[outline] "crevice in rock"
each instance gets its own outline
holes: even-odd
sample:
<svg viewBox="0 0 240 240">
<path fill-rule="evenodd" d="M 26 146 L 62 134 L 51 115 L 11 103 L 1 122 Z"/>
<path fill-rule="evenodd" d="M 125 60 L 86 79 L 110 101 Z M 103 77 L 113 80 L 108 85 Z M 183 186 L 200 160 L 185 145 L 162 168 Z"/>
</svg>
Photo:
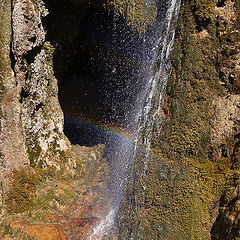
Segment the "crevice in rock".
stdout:
<svg viewBox="0 0 240 240">
<path fill-rule="evenodd" d="M 235 80 L 234 81 L 234 76 L 233 76 L 230 74 L 228 78 L 228 80 L 230 84 L 234 84 Z"/>
<path fill-rule="evenodd" d="M 202 20 L 196 19 L 196 29 L 199 33 L 200 32 L 205 29 L 207 29 L 209 25 L 211 22 L 211 20 L 210 19 L 204 20 Z"/>
<path fill-rule="evenodd" d="M 29 65 L 34 62 L 35 57 L 40 53 L 42 49 L 42 45 L 40 46 L 34 47 L 33 49 L 26 54 L 25 58 L 27 62 L 28 65 L 29 63 Z M 35 36 L 34 37 L 35 39 Z"/>
<path fill-rule="evenodd" d="M 40 104 L 37 104 L 33 112 L 32 113 L 32 117 L 35 113 L 36 112 L 40 109 L 43 109 L 44 108 L 44 104 L 42 103 L 38 103 Z"/>
<path fill-rule="evenodd" d="M 225 144 L 222 144 L 221 148 L 222 154 L 221 153 L 222 157 L 228 158 L 229 156 L 228 150 Z"/>
<path fill-rule="evenodd" d="M 220 7 L 224 7 L 225 5 L 225 0 L 218 0 L 217 5 L 215 6 Z"/>
<path fill-rule="evenodd" d="M 22 88 L 20 95 L 20 100 L 19 100 L 21 104 L 22 104 L 25 98 L 29 97 L 29 91 L 24 88 Z"/>
<path fill-rule="evenodd" d="M 16 73 L 15 73 L 14 69 L 16 62 L 14 55 L 12 51 L 12 41 L 11 39 L 10 47 L 11 51 L 10 49 L 10 56 L 11 64 L 11 68 L 12 68 L 14 73 L 14 77 L 16 77 Z"/>
</svg>

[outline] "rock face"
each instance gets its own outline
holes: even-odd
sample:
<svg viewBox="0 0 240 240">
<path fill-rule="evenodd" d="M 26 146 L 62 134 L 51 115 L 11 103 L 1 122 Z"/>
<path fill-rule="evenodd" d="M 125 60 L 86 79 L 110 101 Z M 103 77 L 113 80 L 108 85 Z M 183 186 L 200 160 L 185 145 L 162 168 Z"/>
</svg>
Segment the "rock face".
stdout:
<svg viewBox="0 0 240 240">
<path fill-rule="evenodd" d="M 11 172 L 30 167 L 49 167 L 59 171 L 63 168 L 66 170 L 66 174 L 74 174 L 75 160 L 66 156 L 70 149 L 70 144 L 63 132 L 63 114 L 58 101 L 58 90 L 57 81 L 54 75 L 52 61 L 54 49 L 49 42 L 45 41 L 46 32 L 43 25 L 42 20 L 48 13 L 43 1 L 0 1 L 0 15 L 1 21 L 0 36 L 1 44 L 0 49 L 1 53 L 0 58 L 1 95 L 0 99 L 1 115 L 0 147 L 1 154 L 1 165 L 0 169 L 2 192 L 1 208 L 3 212 L 6 210 L 6 195 L 9 188 L 9 184 Z M 30 199 L 24 195 L 22 200 Z M 26 190 L 23 186 L 22 190 Z"/>
<path fill-rule="evenodd" d="M 0 137 L 1 165 L 1 180 L 2 184 L 6 184 L 5 183 L 4 179 L 13 168 L 18 168 L 28 163 L 27 155 L 25 150 L 23 134 L 23 129 L 21 119 L 21 105 L 19 101 L 19 89 L 17 81 L 14 75 L 13 69 L 11 68 L 12 64 L 10 57 L 11 53 L 10 47 L 12 34 L 11 27 L 11 1 L 1 1 L 0 4 L 0 62 L 0 79 L 1 83 L 0 88 L 1 88 L 0 93 L 1 94 L 0 99 L 1 114 Z"/>
<path fill-rule="evenodd" d="M 154 133 L 147 177 L 142 176 L 143 156 L 137 156 L 131 179 L 123 203 L 123 209 L 120 218 L 120 239 L 125 239 L 131 236 L 135 239 L 236 239 L 240 238 L 239 225 L 239 161 L 239 153 L 240 111 L 239 78 L 240 74 L 239 61 L 240 46 L 239 37 L 239 1 L 190 1 L 186 0 L 182 4 L 177 27 L 174 48 L 172 55 L 172 73 L 168 83 L 165 96 L 159 116 L 159 120 L 155 125 Z"/>
<path fill-rule="evenodd" d="M 70 145 L 63 133 L 63 114 L 59 104 L 57 94 L 58 92 L 57 81 L 54 76 L 52 62 L 54 48 L 45 39 L 46 32 L 41 21 L 48 13 L 43 1 L 24 1 L 1 1 L 1 60 L 1 137 L 1 172 L 4 189 L 7 182 L 5 177 L 14 169 L 18 169 L 30 165 L 54 166 L 60 170 L 61 162 Z M 73 163 L 69 162 L 70 169 Z"/>
<path fill-rule="evenodd" d="M 22 1 L 0 1 L 0 72 L 1 84 L 0 95 L 1 119 L 0 143 L 1 207 L 1 214 L 0 239 L 33 239 L 46 240 L 85 239 L 102 217 L 110 211 L 111 201 L 106 190 L 106 181 L 108 174 L 108 166 L 106 160 L 102 158 L 104 146 L 102 145 L 90 148 L 77 146 L 72 146 L 63 133 L 63 114 L 58 99 L 58 87 L 57 80 L 54 75 L 53 64 L 54 47 L 46 39 L 46 31 L 43 21 L 48 12 L 43 1 L 35 1 L 26 0 Z"/>
<path fill-rule="evenodd" d="M 18 83 L 20 98 L 19 100 L 22 104 L 22 122 L 24 134 L 24 139 L 29 159 L 31 165 L 41 164 L 46 165 L 54 165 L 59 168 L 55 160 L 51 162 L 50 156 L 57 153 L 66 152 L 68 147 L 68 143 L 63 134 L 63 114 L 60 107 L 57 96 L 58 92 L 57 81 L 54 76 L 52 61 L 54 49 L 49 42 L 45 42 L 45 37 L 46 33 L 42 24 L 42 20 L 48 13 L 43 1 L 34 1 L 27 0 L 25 1 L 15 1 L 14 3 L 12 16 L 13 20 L 13 38 L 12 49 L 15 60 L 15 65 L 14 69 L 16 73 L 16 79 Z"/>
</svg>

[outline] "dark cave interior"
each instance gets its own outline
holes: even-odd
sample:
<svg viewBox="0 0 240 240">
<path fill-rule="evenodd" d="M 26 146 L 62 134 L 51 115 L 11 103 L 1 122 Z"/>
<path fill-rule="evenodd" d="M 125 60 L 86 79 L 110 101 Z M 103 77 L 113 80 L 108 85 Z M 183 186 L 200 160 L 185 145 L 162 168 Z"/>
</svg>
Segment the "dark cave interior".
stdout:
<svg viewBox="0 0 240 240">
<path fill-rule="evenodd" d="M 150 39 L 153 39 L 154 31 L 149 30 L 144 37 L 127 25 L 125 19 L 115 15 L 111 9 L 104 7 L 104 0 L 100 1 L 88 1 L 82 0 L 74 1 L 52 0 L 47 2 L 47 6 L 49 13 L 45 20 L 45 24 L 47 32 L 47 41 L 51 42 L 55 48 L 53 65 L 55 74 L 59 84 L 59 100 L 65 116 L 65 134 L 73 144 L 88 145 L 95 145 L 98 143 L 104 143 L 105 138 L 103 132 L 98 126 L 104 126 L 116 128 L 129 131 L 134 131 L 135 123 L 133 116 L 136 116 L 141 106 L 140 98 L 146 87 L 146 76 L 149 72 L 151 61 L 151 53 L 152 43 Z"/>
<path fill-rule="evenodd" d="M 99 135 L 95 133 L 99 131 L 97 125 L 112 125 L 127 128 L 129 127 L 129 120 L 133 110 L 136 109 L 137 94 L 142 84 L 138 77 L 142 67 L 137 58 L 139 54 L 138 49 L 141 40 L 138 35 L 123 23 L 118 23 L 125 20 L 119 18 L 114 26 L 113 16 L 113 12 L 94 2 L 87 4 L 75 3 L 71 1 L 53 1 L 49 1 L 47 7 L 50 13 L 45 22 L 47 30 L 47 40 L 51 42 L 55 47 L 54 60 L 54 71 L 59 83 L 59 100 L 65 116 L 65 133 L 72 143 L 77 143 L 81 145 L 93 145 L 104 142 L 101 130 Z M 121 26 L 119 30 L 116 26 Z M 54 14 L 50 14 L 54 10 Z"/>
</svg>

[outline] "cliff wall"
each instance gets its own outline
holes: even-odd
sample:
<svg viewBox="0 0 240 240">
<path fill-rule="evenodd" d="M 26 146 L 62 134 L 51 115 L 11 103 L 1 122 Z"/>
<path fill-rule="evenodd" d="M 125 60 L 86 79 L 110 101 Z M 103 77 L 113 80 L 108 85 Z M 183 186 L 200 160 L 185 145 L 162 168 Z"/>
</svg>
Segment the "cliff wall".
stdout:
<svg viewBox="0 0 240 240">
<path fill-rule="evenodd" d="M 239 1 L 192 1 L 184 0 L 182 4 L 178 21 L 174 46 L 172 53 L 172 70 L 162 105 L 162 109 L 155 124 L 154 133 L 150 157 L 147 162 L 148 166 L 148 171 L 144 175 L 142 169 L 146 161 L 140 152 L 136 157 L 136 163 L 133 168 L 128 188 L 122 205 L 123 211 L 120 220 L 120 239 L 126 239 L 131 236 L 137 239 L 239 239 L 239 233 L 239 166 L 240 99 L 239 90 L 240 78 L 239 58 L 240 54 L 239 31 Z"/>
</svg>

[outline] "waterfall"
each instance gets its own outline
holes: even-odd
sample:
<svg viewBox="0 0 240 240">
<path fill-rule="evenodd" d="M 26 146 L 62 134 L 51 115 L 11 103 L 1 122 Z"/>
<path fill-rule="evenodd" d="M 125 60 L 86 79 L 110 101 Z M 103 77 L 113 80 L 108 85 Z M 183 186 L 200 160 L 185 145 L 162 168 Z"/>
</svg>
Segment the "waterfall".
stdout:
<svg viewBox="0 0 240 240">
<path fill-rule="evenodd" d="M 164 23 L 163 31 L 160 36 L 157 46 L 158 46 L 157 55 L 152 64 L 153 68 L 153 74 L 148 84 L 146 97 L 145 98 L 145 104 L 139 118 L 138 137 L 138 142 L 145 151 L 145 159 L 146 157 L 145 165 L 143 171 L 145 175 L 147 168 L 147 161 L 150 149 L 151 142 L 152 138 L 153 125 L 155 121 L 156 115 L 160 112 L 163 95 L 170 72 L 171 65 L 170 60 L 170 53 L 172 49 L 173 44 L 175 35 L 175 28 L 180 6 L 181 0 L 171 0 L 169 6 Z"/>
<path fill-rule="evenodd" d="M 141 174 L 145 174 L 148 166 L 148 158 L 152 136 L 153 126 L 156 116 L 160 111 L 162 99 L 165 88 L 170 71 L 170 54 L 173 44 L 175 33 L 175 28 L 181 0 L 170 0 L 165 11 L 157 21 L 155 29 L 146 33 L 140 34 L 140 38 L 143 38 L 142 44 L 143 50 L 135 53 L 133 49 L 126 49 L 137 56 L 140 55 L 148 62 L 144 68 L 140 72 L 138 81 L 141 83 L 135 87 L 139 87 L 138 95 L 134 96 L 135 103 L 131 103 L 126 115 L 127 122 L 131 129 L 131 136 L 132 140 L 125 137 L 108 134 L 108 141 L 112 143 L 106 152 L 106 158 L 109 160 L 111 173 L 109 181 L 109 186 L 113 201 L 112 209 L 107 216 L 103 216 L 99 224 L 93 230 L 90 234 L 89 240 L 99 240 L 104 238 L 113 227 L 116 216 L 118 212 L 125 185 L 128 179 L 129 171 L 133 163 L 134 157 L 137 150 L 143 151 L 145 156 L 144 167 Z M 133 0 L 133 10 L 134 12 L 137 4 Z M 116 23 L 114 23 L 115 30 L 120 31 Z M 112 72 L 114 73 L 118 70 L 114 67 Z M 135 14 L 131 15 L 135 18 Z M 158 3 L 159 6 L 163 3 Z"/>
</svg>

